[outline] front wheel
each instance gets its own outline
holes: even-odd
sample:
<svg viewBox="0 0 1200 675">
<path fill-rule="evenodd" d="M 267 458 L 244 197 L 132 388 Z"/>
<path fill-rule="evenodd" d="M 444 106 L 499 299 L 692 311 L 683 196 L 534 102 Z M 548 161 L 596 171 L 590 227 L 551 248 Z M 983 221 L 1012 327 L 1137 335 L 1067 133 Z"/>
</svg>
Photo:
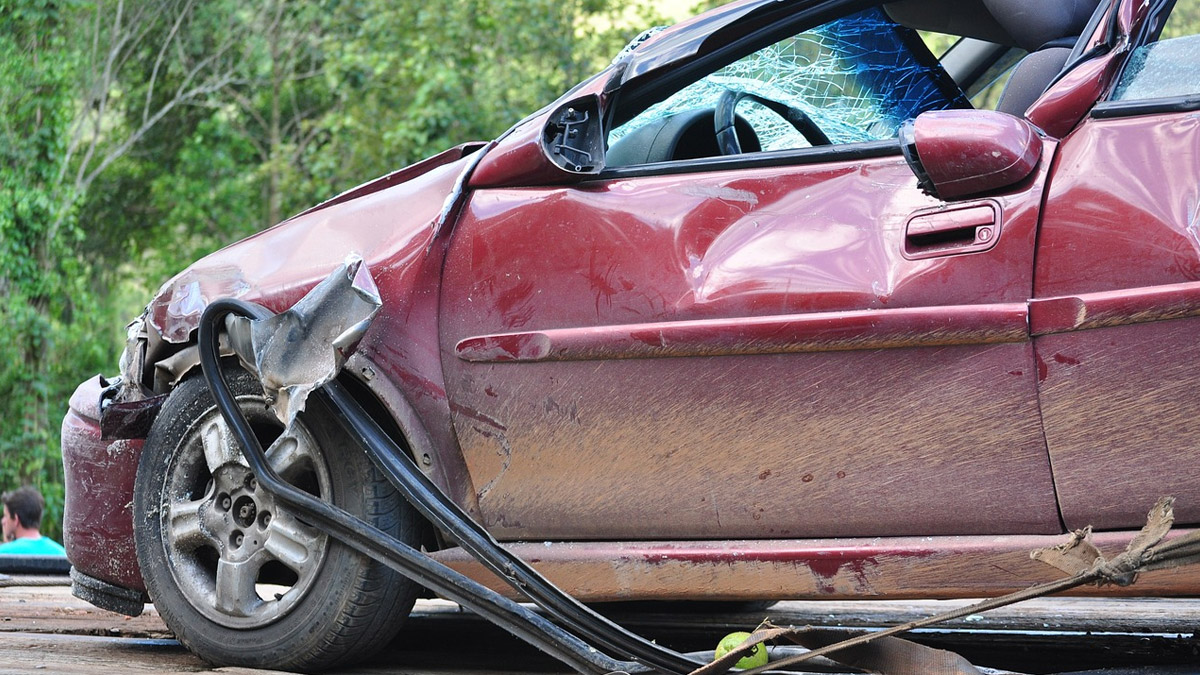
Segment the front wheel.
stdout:
<svg viewBox="0 0 1200 675">
<path fill-rule="evenodd" d="M 184 645 L 212 664 L 309 671 L 364 658 L 386 645 L 412 607 L 418 587 L 392 570 L 349 549 L 274 500 L 259 484 L 241 455 L 202 378 L 195 377 L 181 384 L 165 403 L 145 443 L 135 485 L 135 542 L 146 587 L 162 618 Z M 269 409 L 256 380 L 243 369 L 226 369 L 227 382 L 268 455 L 267 460 L 284 480 L 415 546 L 420 541 L 420 521 L 411 508 L 366 459 L 314 405 L 286 432 Z"/>
</svg>

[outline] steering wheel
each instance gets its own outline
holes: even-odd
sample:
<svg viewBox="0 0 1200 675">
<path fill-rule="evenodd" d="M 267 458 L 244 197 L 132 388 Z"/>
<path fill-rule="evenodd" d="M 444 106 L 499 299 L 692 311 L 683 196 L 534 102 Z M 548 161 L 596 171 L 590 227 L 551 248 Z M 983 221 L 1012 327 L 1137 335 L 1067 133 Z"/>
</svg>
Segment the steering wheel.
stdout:
<svg viewBox="0 0 1200 675">
<path fill-rule="evenodd" d="M 735 125 L 736 117 L 735 113 L 737 104 L 745 99 L 751 100 L 777 113 L 791 124 L 812 146 L 832 144 L 830 140 L 805 112 L 797 108 L 747 92 L 726 89 L 721 95 L 714 109 L 714 123 L 718 146 L 722 155 L 732 155 L 741 154 L 742 150 L 737 135 Z"/>
</svg>

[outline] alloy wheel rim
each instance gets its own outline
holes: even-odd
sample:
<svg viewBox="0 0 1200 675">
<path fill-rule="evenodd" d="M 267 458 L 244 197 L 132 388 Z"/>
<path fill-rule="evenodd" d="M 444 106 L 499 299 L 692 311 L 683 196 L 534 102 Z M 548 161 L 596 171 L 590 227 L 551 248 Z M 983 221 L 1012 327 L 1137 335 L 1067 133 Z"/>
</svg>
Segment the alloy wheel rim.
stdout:
<svg viewBox="0 0 1200 675">
<path fill-rule="evenodd" d="M 277 506 L 249 469 L 221 415 L 213 408 L 190 428 L 168 466 L 161 504 L 163 543 L 170 572 L 183 595 L 194 608 L 213 622 L 231 628 L 243 629 L 263 627 L 287 615 L 310 591 L 325 559 L 328 535 Z M 261 442 L 273 441 L 266 453 L 268 462 L 284 480 L 328 501 L 330 494 L 330 474 L 314 439 L 300 423 L 283 433 L 278 424 L 260 417 L 254 429 Z"/>
</svg>

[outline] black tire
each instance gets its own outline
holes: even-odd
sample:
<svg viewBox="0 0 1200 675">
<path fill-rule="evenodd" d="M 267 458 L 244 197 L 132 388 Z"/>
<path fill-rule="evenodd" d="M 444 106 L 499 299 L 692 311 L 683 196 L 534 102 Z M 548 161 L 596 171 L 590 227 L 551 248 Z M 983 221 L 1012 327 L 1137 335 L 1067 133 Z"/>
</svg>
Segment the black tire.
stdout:
<svg viewBox="0 0 1200 675">
<path fill-rule="evenodd" d="M 389 643 L 410 611 L 419 587 L 382 565 L 359 554 L 274 505 L 229 443 L 228 432 L 202 378 L 194 376 L 177 387 L 161 410 L 144 445 L 135 484 L 134 519 L 137 555 L 149 594 L 166 624 L 186 647 L 213 664 L 291 670 L 316 670 L 361 660 Z M 345 440 L 335 424 L 321 424 L 322 411 L 312 402 L 297 424 L 295 434 L 268 455 L 283 478 L 409 543 L 418 544 L 423 528 L 418 516 L 358 450 Z M 284 428 L 269 410 L 255 378 L 241 368 L 227 368 L 225 377 L 265 449 L 281 434 Z"/>
</svg>

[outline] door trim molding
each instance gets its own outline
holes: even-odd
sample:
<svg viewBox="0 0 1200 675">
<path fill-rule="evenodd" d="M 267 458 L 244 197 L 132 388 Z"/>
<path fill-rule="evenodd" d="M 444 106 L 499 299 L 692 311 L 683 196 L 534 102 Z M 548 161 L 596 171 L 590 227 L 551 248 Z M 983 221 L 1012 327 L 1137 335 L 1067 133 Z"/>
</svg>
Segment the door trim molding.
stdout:
<svg viewBox="0 0 1200 675">
<path fill-rule="evenodd" d="M 459 341 L 454 349 L 458 358 L 465 361 L 487 363 L 594 360 L 764 354 L 885 349 L 1022 342 L 1029 340 L 1029 306 L 1024 303 L 991 304 L 825 312 L 746 318 L 727 318 L 573 328 L 565 328 L 474 336 Z"/>
<path fill-rule="evenodd" d="M 1184 283 L 1080 294 L 1076 295 L 1034 299 L 1029 302 L 1030 329 L 1033 336 L 1200 316 L 1200 282 Z"/>
</svg>

